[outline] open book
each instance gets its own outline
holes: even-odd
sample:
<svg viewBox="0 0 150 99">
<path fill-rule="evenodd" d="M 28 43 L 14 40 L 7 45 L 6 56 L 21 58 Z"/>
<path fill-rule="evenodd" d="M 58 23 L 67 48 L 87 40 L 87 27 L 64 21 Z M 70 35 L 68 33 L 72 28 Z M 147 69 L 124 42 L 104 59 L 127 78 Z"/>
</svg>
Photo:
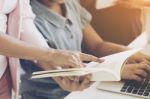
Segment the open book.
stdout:
<svg viewBox="0 0 150 99">
<path fill-rule="evenodd" d="M 121 74 L 122 68 L 125 64 L 128 58 L 139 51 L 141 50 L 139 49 L 133 49 L 135 50 L 131 50 L 122 52 L 115 54 L 111 54 L 113 55 L 106 56 L 100 59 L 102 59 L 106 60 L 102 63 L 92 62 L 88 63 L 86 67 L 82 68 L 76 68 L 66 69 L 54 70 L 42 71 L 38 72 L 34 72 L 32 75 L 32 79 L 39 78 L 55 77 L 62 76 L 83 76 L 83 75 L 91 73 L 92 74 L 92 78 L 91 81 L 119 81 L 121 78 Z"/>
</svg>

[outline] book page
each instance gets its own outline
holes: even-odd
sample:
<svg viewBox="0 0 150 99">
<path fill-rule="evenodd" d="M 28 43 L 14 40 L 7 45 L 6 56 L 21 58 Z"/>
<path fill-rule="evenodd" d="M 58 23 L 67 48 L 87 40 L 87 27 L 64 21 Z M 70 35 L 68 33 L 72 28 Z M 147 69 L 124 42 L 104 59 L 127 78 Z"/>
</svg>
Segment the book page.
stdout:
<svg viewBox="0 0 150 99">
<path fill-rule="evenodd" d="M 88 63 L 88 67 L 90 67 L 99 69 L 99 71 L 104 71 L 108 72 L 104 74 L 106 75 L 104 75 L 101 73 L 103 72 L 97 72 L 93 73 L 93 77 L 92 80 L 95 81 L 119 81 L 121 78 L 120 79 L 121 75 L 121 70 L 124 65 L 129 57 L 130 57 L 134 54 L 141 50 L 142 49 L 134 49 L 136 50 L 131 50 L 122 52 L 115 54 L 114 54 L 101 58 L 105 60 L 103 63 L 97 63 L 93 62 L 89 64 Z M 113 78 L 110 77 L 112 76 Z M 101 76 L 102 75 L 103 75 L 103 76 Z M 104 77 L 103 77 L 104 76 L 106 76 Z"/>
</svg>

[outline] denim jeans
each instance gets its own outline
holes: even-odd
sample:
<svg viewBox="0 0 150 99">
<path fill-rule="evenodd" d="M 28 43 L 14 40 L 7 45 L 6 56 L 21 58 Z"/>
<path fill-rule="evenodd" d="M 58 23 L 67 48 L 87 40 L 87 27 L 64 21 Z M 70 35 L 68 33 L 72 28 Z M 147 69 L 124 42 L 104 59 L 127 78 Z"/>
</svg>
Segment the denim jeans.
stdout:
<svg viewBox="0 0 150 99">
<path fill-rule="evenodd" d="M 25 73 L 21 74 L 21 81 L 20 88 L 20 92 L 22 99 L 62 99 L 69 94 L 69 92 L 65 91 L 61 88 L 59 86 L 52 78 L 35 79 L 30 79 L 31 76 L 33 72 L 43 70 L 41 69 L 37 66 L 37 65 L 30 61 L 26 60 L 20 60 L 21 66 L 24 72 Z"/>
</svg>

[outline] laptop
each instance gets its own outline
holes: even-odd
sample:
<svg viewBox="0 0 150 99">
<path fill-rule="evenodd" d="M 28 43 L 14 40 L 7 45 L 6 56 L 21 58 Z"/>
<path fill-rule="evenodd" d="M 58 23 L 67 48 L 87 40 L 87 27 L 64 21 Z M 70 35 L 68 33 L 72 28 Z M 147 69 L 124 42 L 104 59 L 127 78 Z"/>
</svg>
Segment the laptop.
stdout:
<svg viewBox="0 0 150 99">
<path fill-rule="evenodd" d="M 100 82 L 100 83 L 97 87 L 97 89 L 103 90 L 111 92 L 113 92 L 121 94 L 129 95 L 139 97 L 139 98 L 150 99 L 150 79 L 145 79 L 141 82 L 132 81 L 128 81 L 112 82 Z M 145 16 L 145 30 L 148 40 L 148 44 L 144 47 L 143 52 L 144 53 L 148 55 L 150 55 L 150 8 L 145 8 L 144 10 L 146 15 Z"/>
</svg>

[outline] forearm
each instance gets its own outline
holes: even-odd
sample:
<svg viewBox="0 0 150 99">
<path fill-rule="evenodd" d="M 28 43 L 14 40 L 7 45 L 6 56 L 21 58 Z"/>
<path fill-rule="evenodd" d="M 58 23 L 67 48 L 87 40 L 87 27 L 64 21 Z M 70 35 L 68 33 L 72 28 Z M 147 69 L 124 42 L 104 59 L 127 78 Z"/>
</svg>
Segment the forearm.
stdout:
<svg viewBox="0 0 150 99">
<path fill-rule="evenodd" d="M 121 45 L 117 44 L 104 41 L 99 43 L 98 43 L 95 51 L 97 55 L 101 56 L 100 57 L 115 53 L 124 51 L 130 49 L 128 47 Z"/>
<path fill-rule="evenodd" d="M 119 52 L 123 51 L 128 49 L 128 48 L 122 45 L 112 43 L 104 41 L 96 32 L 91 25 L 87 25 L 84 30 L 84 34 L 83 38 L 84 36 L 83 40 L 83 44 L 85 44 L 85 45 L 88 49 L 89 50 L 95 53 L 96 55 L 101 57 L 102 56 L 103 56 Z"/>
<path fill-rule="evenodd" d="M 48 48 L 43 48 L 39 47 L 29 44 L 28 44 L 24 42 L 13 38 L 7 35 L 1 33 L 0 36 L 0 54 L 3 55 L 13 57 L 25 59 L 36 60 L 46 61 L 49 55 L 50 57 L 51 55 L 50 51 L 48 51 Z"/>
</svg>

